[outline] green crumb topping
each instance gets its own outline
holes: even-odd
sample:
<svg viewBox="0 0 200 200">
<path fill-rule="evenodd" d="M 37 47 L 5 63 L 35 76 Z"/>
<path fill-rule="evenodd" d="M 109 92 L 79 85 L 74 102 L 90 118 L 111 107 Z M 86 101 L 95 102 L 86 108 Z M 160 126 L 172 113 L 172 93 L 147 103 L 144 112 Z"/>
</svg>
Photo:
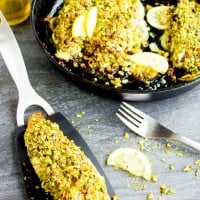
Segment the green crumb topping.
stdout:
<svg viewBox="0 0 200 200">
<path fill-rule="evenodd" d="M 126 139 L 128 139 L 130 137 L 128 133 L 124 133 L 123 137 Z"/>
<path fill-rule="evenodd" d="M 190 172 L 193 171 L 195 176 L 198 176 L 199 175 L 200 167 L 200 160 L 195 160 L 193 163 L 193 164 L 186 166 L 182 169 L 182 171 L 188 173 L 186 172 Z"/>
<path fill-rule="evenodd" d="M 198 176 L 199 175 L 199 171 L 197 169 L 195 172 L 195 176 Z"/>
<path fill-rule="evenodd" d="M 183 151 L 178 150 L 177 152 L 176 150 L 176 156 L 182 157 L 183 155 Z"/>
<path fill-rule="evenodd" d="M 193 170 L 193 166 L 186 166 L 181 170 L 184 172 L 189 172 Z"/>
<path fill-rule="evenodd" d="M 169 163 L 169 168 L 170 170 L 174 170 L 174 164 L 173 163 Z"/>
<path fill-rule="evenodd" d="M 104 178 L 100 174 L 91 162 L 80 148 L 80 147 L 75 144 L 73 140 L 69 140 L 63 133 L 60 129 L 58 124 L 52 122 L 44 118 L 40 112 L 34 114 L 29 118 L 27 128 L 24 135 L 25 144 L 27 148 L 27 152 L 34 169 L 41 182 L 41 186 L 45 191 L 50 193 L 55 200 L 64 200 L 68 199 L 73 200 L 86 200 L 93 199 L 110 200 L 110 197 L 108 195 Z"/>
<path fill-rule="evenodd" d="M 195 162 L 194 160 L 194 164 L 196 164 L 200 169 L 200 160 L 196 160 Z"/>
<path fill-rule="evenodd" d="M 175 194 L 176 190 L 174 189 L 167 188 L 163 183 L 160 187 L 160 193 L 163 194 L 167 195 L 174 194 Z"/>
<path fill-rule="evenodd" d="M 154 194 L 151 192 L 150 191 L 147 195 L 147 200 L 154 200 Z"/>
<path fill-rule="evenodd" d="M 119 200 L 119 196 L 118 195 L 114 195 L 112 198 L 112 200 Z"/>
<path fill-rule="evenodd" d="M 153 182 L 157 182 L 158 180 L 157 176 L 156 175 L 152 175 L 151 178 L 152 183 Z"/>
<path fill-rule="evenodd" d="M 200 5 L 198 1 L 192 0 L 182 0 L 178 2 L 178 3 L 172 18 L 171 22 L 171 26 L 169 29 L 171 41 L 170 46 L 170 50 L 171 56 L 170 58 L 174 67 L 183 69 L 187 75 L 183 75 L 180 79 L 184 81 L 190 81 L 200 77 L 200 36 L 199 32 L 200 26 Z"/>
<path fill-rule="evenodd" d="M 75 114 L 76 118 L 82 118 L 85 114 L 85 112 L 80 112 L 82 113 L 77 113 Z"/>
<path fill-rule="evenodd" d="M 97 122 L 99 121 L 99 118 L 95 118 L 94 121 Z"/>
</svg>

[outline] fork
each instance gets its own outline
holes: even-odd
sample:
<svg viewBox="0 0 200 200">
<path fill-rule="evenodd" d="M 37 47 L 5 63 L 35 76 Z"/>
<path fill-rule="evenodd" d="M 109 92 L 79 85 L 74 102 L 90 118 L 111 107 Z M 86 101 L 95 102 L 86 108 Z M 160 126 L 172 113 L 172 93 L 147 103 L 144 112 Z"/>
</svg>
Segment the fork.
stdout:
<svg viewBox="0 0 200 200">
<path fill-rule="evenodd" d="M 178 141 L 183 143 L 189 146 L 198 151 L 200 151 L 200 143 L 197 142 L 180 135 L 165 127 L 153 118 L 149 116 L 143 112 L 128 104 L 129 103 L 122 102 L 116 114 L 119 119 L 128 127 L 134 132 L 140 136 L 144 137 L 145 138 L 157 138 L 170 139 Z"/>
</svg>

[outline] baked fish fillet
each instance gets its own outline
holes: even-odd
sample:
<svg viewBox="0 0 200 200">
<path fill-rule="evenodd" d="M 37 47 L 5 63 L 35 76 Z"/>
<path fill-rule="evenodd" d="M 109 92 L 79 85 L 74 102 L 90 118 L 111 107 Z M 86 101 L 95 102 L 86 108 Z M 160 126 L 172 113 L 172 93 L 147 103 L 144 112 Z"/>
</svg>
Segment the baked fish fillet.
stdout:
<svg viewBox="0 0 200 200">
<path fill-rule="evenodd" d="M 185 73 L 179 80 L 186 81 L 190 81 L 196 79 L 200 77 L 200 19 L 200 5 L 198 1 L 192 0 L 180 0 L 177 5 L 175 9 L 174 16 L 172 17 L 171 28 L 167 31 L 169 31 L 169 37 L 171 37 L 170 50 L 171 56 L 170 60 L 175 68 L 183 69 Z"/>
<path fill-rule="evenodd" d="M 40 113 L 38 112 L 30 116 L 25 133 L 24 138 L 27 149 L 28 155 L 35 171 L 41 182 L 41 187 L 51 194 L 55 200 L 109 200 L 110 198 L 108 194 L 104 178 L 102 177 L 94 166 L 81 149 L 71 140 L 64 136 L 62 130 L 60 130 L 59 125 L 48 120 Z"/>
</svg>

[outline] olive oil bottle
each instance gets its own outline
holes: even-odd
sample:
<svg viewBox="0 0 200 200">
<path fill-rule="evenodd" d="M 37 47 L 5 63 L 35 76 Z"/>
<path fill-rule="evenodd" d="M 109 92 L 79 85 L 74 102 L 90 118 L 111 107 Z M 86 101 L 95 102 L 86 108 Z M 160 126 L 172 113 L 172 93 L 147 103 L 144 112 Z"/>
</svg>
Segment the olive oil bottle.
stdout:
<svg viewBox="0 0 200 200">
<path fill-rule="evenodd" d="M 29 17 L 31 8 L 31 4 L 30 0 L 0 0 L 0 9 L 6 18 L 9 24 L 12 25 L 16 25 L 24 21 Z"/>
</svg>

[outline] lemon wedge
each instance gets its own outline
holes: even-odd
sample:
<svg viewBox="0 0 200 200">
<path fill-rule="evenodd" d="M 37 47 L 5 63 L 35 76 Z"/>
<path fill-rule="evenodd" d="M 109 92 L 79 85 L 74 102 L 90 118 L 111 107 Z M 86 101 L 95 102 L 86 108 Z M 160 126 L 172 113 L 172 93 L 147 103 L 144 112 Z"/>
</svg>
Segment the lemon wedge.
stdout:
<svg viewBox="0 0 200 200">
<path fill-rule="evenodd" d="M 150 68 L 158 73 L 162 73 L 163 74 L 167 71 L 168 67 L 168 62 L 166 58 L 156 53 L 148 52 L 141 52 L 136 54 L 135 54 L 131 56 L 131 60 L 138 66 L 143 66 L 145 68 Z"/>
<path fill-rule="evenodd" d="M 111 153 L 108 157 L 107 160 L 107 165 L 114 166 L 115 168 L 119 168 L 129 172 L 131 174 L 135 176 L 139 176 L 145 178 L 146 180 L 150 180 L 151 178 L 151 164 L 149 160 L 141 151 L 131 148 L 119 148 Z"/>
<path fill-rule="evenodd" d="M 171 6 L 156 6 L 158 7 L 153 7 L 147 12 L 146 19 L 147 17 L 147 22 L 153 27 L 160 30 L 164 30 L 168 28 L 169 26 L 170 20 L 172 15 L 173 7 Z"/>
<path fill-rule="evenodd" d="M 96 27 L 97 17 L 98 10 L 97 7 L 92 7 L 86 14 L 85 16 L 84 25 L 85 30 L 86 34 L 89 38 L 92 38 L 95 27 Z"/>
<path fill-rule="evenodd" d="M 83 15 L 76 17 L 72 26 L 72 37 L 82 37 L 83 39 L 87 36 L 88 38 L 92 38 L 94 30 L 96 26 L 97 18 L 97 14 L 98 10 L 97 7 L 93 7 L 88 11 L 87 11 L 85 15 Z"/>
<path fill-rule="evenodd" d="M 80 37 L 85 38 L 86 35 L 84 25 L 85 16 L 83 15 L 76 17 L 72 26 L 72 37 Z"/>
</svg>

